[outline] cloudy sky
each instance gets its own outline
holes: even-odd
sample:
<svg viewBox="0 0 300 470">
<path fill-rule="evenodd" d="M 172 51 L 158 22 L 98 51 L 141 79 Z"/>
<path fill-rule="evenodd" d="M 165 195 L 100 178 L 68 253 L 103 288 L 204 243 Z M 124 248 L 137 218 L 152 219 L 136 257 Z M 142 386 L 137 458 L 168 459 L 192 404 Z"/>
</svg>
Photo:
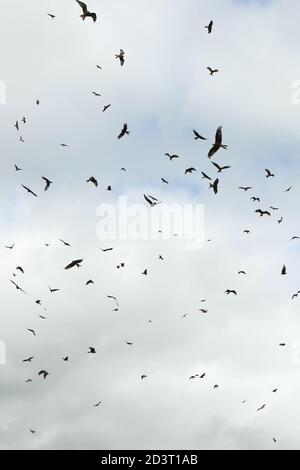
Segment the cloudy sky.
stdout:
<svg viewBox="0 0 300 470">
<path fill-rule="evenodd" d="M 299 79 L 299 1 L 246 0 L 88 0 L 89 9 L 98 13 L 98 22 L 80 21 L 80 7 L 72 0 L 1 0 L 0 35 L 1 45 L 1 79 L 6 85 L 6 103 L 0 105 L 1 177 L 0 196 L 1 263 L 0 276 L 1 296 L 0 339 L 6 346 L 6 365 L 0 365 L 0 449 L 299 449 L 300 336 L 299 301 L 290 299 L 300 288 L 299 268 L 300 242 L 290 238 L 300 235 L 298 215 L 299 181 L 300 106 L 295 82 Z M 204 206 L 204 246 L 198 250 L 188 250 L 184 241 L 172 236 L 169 240 L 99 240 L 97 210 L 105 203 L 117 207 L 120 195 L 147 208 L 143 193 L 153 195 L 165 203 L 200 204 Z M 232 167 L 220 176 L 219 192 L 216 196 L 201 177 L 202 170 L 214 179 L 217 171 L 206 157 L 218 126 L 223 124 L 223 138 L 229 150 L 220 150 L 213 160 Z M 82 269 L 63 270 L 70 260 L 83 258 Z M 125 121 L 132 133 L 118 141 L 117 137 Z M 121 68 L 114 55 L 122 48 L 125 52 L 125 65 Z M 197 129 L 208 141 L 194 141 L 192 130 Z M 117 296 L 120 306 L 117 312 L 107 295 Z M 254 211 L 259 208 L 273 212 L 262 219 Z M 210 36 L 204 26 L 213 18 L 215 28 Z M 85 181 L 92 175 L 98 179 L 98 189 Z M 54 181 L 46 193 L 42 175 Z M 220 72 L 211 78 L 205 67 L 218 68 Z M 265 179 L 265 167 L 274 171 L 275 178 Z M 22 183 L 38 194 L 38 199 L 24 191 Z M 227 288 L 237 290 L 238 296 L 224 296 Z M 45 381 L 37 374 L 43 368 L 50 374 Z M 170 162 L 165 153 L 178 154 L 180 159 Z M 191 375 L 205 373 L 205 379 L 188 380 Z M 17 282 L 27 294 L 17 291 L 9 280 Z M 194 167 L 199 171 L 185 177 L 187 167 Z M 238 190 L 239 186 L 254 187 L 248 193 Z M 114 247 L 113 252 L 103 253 L 99 247 Z M 90 346 L 96 347 L 97 355 L 86 354 Z M 48 284 L 61 291 L 50 295 Z M 252 196 L 260 197 L 260 205 L 249 200 Z M 283 264 L 287 266 L 287 276 L 280 275 Z M 111 103 L 112 107 L 102 114 L 102 106 Z M 65 247 L 58 239 L 67 240 L 73 246 Z M 13 127 L 16 120 L 20 122 L 20 133 Z M 209 309 L 205 316 L 199 312 L 200 307 Z M 90 278 L 96 283 L 90 287 L 85 285 Z M 15 173 L 14 163 L 24 170 Z M 236 274 L 241 270 L 247 271 L 246 277 Z M 21 361 L 34 355 L 32 363 Z M 56 14 L 54 22 L 46 13 Z M 26 330 L 35 329 L 36 338 Z M 4 247 L 15 243 L 13 251 Z M 148 268 L 148 277 L 140 274 Z M 20 265 L 26 273 L 15 270 Z M 161 176 L 170 182 L 163 185 Z"/>
</svg>

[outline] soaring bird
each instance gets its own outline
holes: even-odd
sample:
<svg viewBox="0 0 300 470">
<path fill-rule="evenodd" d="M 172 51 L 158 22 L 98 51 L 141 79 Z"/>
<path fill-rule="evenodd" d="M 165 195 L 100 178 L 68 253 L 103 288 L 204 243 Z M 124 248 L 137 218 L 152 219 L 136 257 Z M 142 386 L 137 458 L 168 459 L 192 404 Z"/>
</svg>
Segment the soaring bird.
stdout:
<svg viewBox="0 0 300 470">
<path fill-rule="evenodd" d="M 25 142 L 22 136 L 20 136 L 19 141 L 24 143 Z"/>
<path fill-rule="evenodd" d="M 212 76 L 216 73 L 220 71 L 217 69 L 212 69 L 211 67 L 207 67 L 207 70 L 209 70 L 211 76 Z"/>
<path fill-rule="evenodd" d="M 77 0 L 76 0 L 77 2 L 80 6 L 82 8 L 83 14 L 79 16 L 82 18 L 83 22 L 87 16 L 92 18 L 95 23 L 97 19 L 97 17 L 96 13 L 92 13 L 88 11 L 88 7 L 87 6 L 84 2 Z"/>
<path fill-rule="evenodd" d="M 187 174 L 191 174 L 196 171 L 198 171 L 193 167 L 189 167 L 191 168 L 187 168 L 185 171 L 185 175 Z"/>
<path fill-rule="evenodd" d="M 148 274 L 148 270 L 146 269 L 142 272 L 142 276 L 143 275 L 147 276 Z"/>
<path fill-rule="evenodd" d="M 194 139 L 197 140 L 207 140 L 206 138 L 201 135 L 195 130 L 193 130 L 194 135 L 195 135 Z"/>
<path fill-rule="evenodd" d="M 283 221 L 283 217 L 281 217 L 278 221 L 277 219 L 278 224 L 281 224 Z"/>
<path fill-rule="evenodd" d="M 97 407 L 101 404 L 101 401 L 100 401 L 92 406 Z"/>
<path fill-rule="evenodd" d="M 98 188 L 98 183 L 97 179 L 93 176 L 89 177 L 86 181 L 86 182 L 90 182 L 94 184 L 96 188 L 97 186 Z"/>
<path fill-rule="evenodd" d="M 242 190 L 246 192 L 250 190 L 251 189 L 253 188 L 251 187 L 241 187 L 241 185 L 238 189 Z"/>
<path fill-rule="evenodd" d="M 143 374 L 142 376 L 141 374 L 141 380 L 145 380 L 143 379 L 147 378 L 147 375 Z"/>
<path fill-rule="evenodd" d="M 113 250 L 113 248 L 107 248 L 103 249 L 101 248 L 99 249 L 103 252 L 108 252 Z"/>
<path fill-rule="evenodd" d="M 52 14 L 48 14 L 50 13 L 46 14 L 53 20 L 54 20 L 56 16 Z"/>
<path fill-rule="evenodd" d="M 55 293 L 60 291 L 60 289 L 56 288 L 51 288 L 48 284 L 48 287 L 50 291 L 50 293 Z"/>
<path fill-rule="evenodd" d="M 17 270 L 19 270 L 23 275 L 24 273 L 24 271 L 22 267 L 21 266 L 17 266 L 16 269 Z"/>
<path fill-rule="evenodd" d="M 123 66 L 125 61 L 125 53 L 121 48 L 119 54 L 115 54 L 115 58 L 120 60 L 120 65 Z"/>
<path fill-rule="evenodd" d="M 6 249 L 8 249 L 12 250 L 14 248 L 15 244 L 14 244 L 10 246 L 5 246 Z"/>
<path fill-rule="evenodd" d="M 154 198 L 150 198 L 152 197 L 148 195 L 148 196 L 144 194 L 144 199 L 148 202 L 151 207 L 153 207 L 157 205 L 158 204 L 160 203 L 156 200 L 151 200 Z"/>
<path fill-rule="evenodd" d="M 271 216 L 271 213 L 268 211 L 264 211 L 260 209 L 258 209 L 254 212 L 257 213 L 261 216 L 259 217 L 263 217 L 264 215 Z"/>
<path fill-rule="evenodd" d="M 171 162 L 174 158 L 175 159 L 179 158 L 179 156 L 175 154 L 171 155 L 169 153 L 165 153 L 165 156 L 168 156 Z"/>
<path fill-rule="evenodd" d="M 161 177 L 162 182 L 166 184 L 170 184 L 169 183 L 166 179 L 162 178 Z"/>
<path fill-rule="evenodd" d="M 218 189 L 219 179 L 216 179 L 213 183 L 209 183 L 209 188 L 212 188 L 215 194 L 219 193 L 218 192 Z"/>
<path fill-rule="evenodd" d="M 266 178 L 274 177 L 275 176 L 269 169 L 265 169 L 266 173 Z"/>
<path fill-rule="evenodd" d="M 47 178 L 46 177 L 42 177 L 42 178 L 45 182 L 46 183 L 45 188 L 44 190 L 47 191 L 52 183 L 52 181 L 51 181 Z"/>
<path fill-rule="evenodd" d="M 109 105 L 105 105 L 103 108 L 102 112 L 105 112 L 110 106 L 111 108 L 111 104 L 107 104 Z"/>
<path fill-rule="evenodd" d="M 260 411 L 266 408 L 266 404 L 262 405 L 259 409 L 258 407 L 257 411 Z"/>
<path fill-rule="evenodd" d="M 211 34 L 213 25 L 213 20 L 211 20 L 209 24 L 204 27 L 207 29 L 208 29 L 208 34 Z"/>
<path fill-rule="evenodd" d="M 89 280 L 86 282 L 86 286 L 93 284 L 94 284 L 94 281 L 93 280 Z"/>
<path fill-rule="evenodd" d="M 76 266 L 78 267 L 76 268 L 80 268 L 81 266 L 82 261 L 83 263 L 83 259 L 78 259 L 73 261 L 65 267 L 65 270 L 68 270 Z"/>
<path fill-rule="evenodd" d="M 62 239 L 59 239 L 59 241 L 60 241 L 66 246 L 71 247 L 70 243 L 67 242 Z"/>
<path fill-rule="evenodd" d="M 19 124 L 17 120 L 14 125 L 14 127 L 15 127 L 18 132 L 19 130 Z"/>
<path fill-rule="evenodd" d="M 14 286 L 15 284 L 16 290 L 20 290 L 20 291 L 25 294 L 27 293 L 14 282 L 15 281 L 10 280 L 10 281 Z"/>
<path fill-rule="evenodd" d="M 236 297 L 238 295 L 236 291 L 234 290 L 227 289 L 225 292 L 225 294 L 229 295 L 230 294 L 234 294 Z"/>
<path fill-rule="evenodd" d="M 251 197 L 250 200 L 252 200 L 254 202 L 260 202 L 260 198 L 258 197 Z"/>
<path fill-rule="evenodd" d="M 117 298 L 113 295 L 107 295 L 106 297 L 109 299 L 111 299 L 115 301 L 117 306 L 118 307 L 119 307 L 119 303 Z"/>
<path fill-rule="evenodd" d="M 219 126 L 216 132 L 215 138 L 215 142 L 208 154 L 208 157 L 211 158 L 220 148 L 227 149 L 227 145 L 222 144 L 222 126 Z"/>
<path fill-rule="evenodd" d="M 31 362 L 34 357 L 32 356 L 28 358 L 23 360 L 22 362 L 25 362 L 23 363 L 27 362 Z"/>
<path fill-rule="evenodd" d="M 207 175 L 207 174 L 202 171 L 201 170 L 202 178 L 202 179 L 206 179 L 211 180 L 213 179 Z"/>
<path fill-rule="evenodd" d="M 36 336 L 36 334 L 34 330 L 29 328 L 26 329 L 34 335 L 32 336 Z"/>
<path fill-rule="evenodd" d="M 38 374 L 38 375 L 42 375 L 44 378 L 45 380 L 46 378 L 49 374 L 46 370 L 40 370 Z"/>
<path fill-rule="evenodd" d="M 226 169 L 230 169 L 232 167 L 230 166 L 225 166 L 221 167 L 221 166 L 214 162 L 210 162 L 218 169 L 218 173 L 220 173 L 224 170 Z"/>
<path fill-rule="evenodd" d="M 22 186 L 28 193 L 34 195 L 32 196 L 38 197 L 36 193 L 34 193 L 31 189 L 27 187 L 22 184 Z"/>
<path fill-rule="evenodd" d="M 100 94 L 96 92 L 92 92 L 92 94 L 96 97 L 101 97 L 101 94 Z"/>
<path fill-rule="evenodd" d="M 21 171 L 23 170 L 16 165 L 15 163 L 14 166 L 16 172 Z"/>
<path fill-rule="evenodd" d="M 123 126 L 123 127 L 119 135 L 118 134 L 118 139 L 120 139 L 126 135 L 128 135 L 131 133 L 128 130 L 128 126 L 126 122 Z"/>
<path fill-rule="evenodd" d="M 299 240 L 300 238 L 299 236 L 293 236 L 291 240 L 293 241 L 294 240 Z"/>
</svg>

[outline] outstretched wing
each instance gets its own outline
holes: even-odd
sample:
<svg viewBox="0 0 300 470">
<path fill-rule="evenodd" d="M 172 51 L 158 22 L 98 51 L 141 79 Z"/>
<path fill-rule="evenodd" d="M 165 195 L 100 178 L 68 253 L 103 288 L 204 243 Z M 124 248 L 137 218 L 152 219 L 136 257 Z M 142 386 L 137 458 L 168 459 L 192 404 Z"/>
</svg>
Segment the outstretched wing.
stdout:
<svg viewBox="0 0 300 470">
<path fill-rule="evenodd" d="M 216 132 L 215 141 L 215 146 L 216 144 L 219 148 L 221 146 L 222 142 L 222 126 L 219 126 Z"/>
<path fill-rule="evenodd" d="M 208 154 L 209 159 L 210 158 L 219 150 L 219 145 L 218 147 L 215 143 L 212 148 L 210 150 Z"/>
<path fill-rule="evenodd" d="M 86 14 L 88 11 L 87 6 L 84 2 L 77 0 L 76 0 L 78 4 L 79 4 L 82 9 L 84 14 Z"/>
</svg>

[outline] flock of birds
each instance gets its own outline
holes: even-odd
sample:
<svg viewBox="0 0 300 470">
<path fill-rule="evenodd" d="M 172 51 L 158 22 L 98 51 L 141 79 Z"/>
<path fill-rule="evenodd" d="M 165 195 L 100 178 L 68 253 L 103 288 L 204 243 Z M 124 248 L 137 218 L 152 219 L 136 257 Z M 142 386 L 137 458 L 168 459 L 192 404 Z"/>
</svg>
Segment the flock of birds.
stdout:
<svg viewBox="0 0 300 470">
<path fill-rule="evenodd" d="M 210 147 L 207 156 L 216 171 L 220 175 L 226 170 L 231 170 L 231 165 L 221 165 L 212 159 L 222 150 L 227 150 L 228 146 L 223 143 L 223 130 L 221 125 L 216 130 L 214 141 Z M 219 193 L 221 184 L 221 176 L 216 178 L 210 176 L 202 170 L 201 172 L 202 178 L 208 181 L 208 189 L 213 191 L 216 196 Z M 10 283 L 14 286 L 16 290 L 25 295 L 28 295 L 17 280 L 18 275 L 22 276 L 26 274 L 23 266 L 17 266 Z M 75 0 L 82 10 L 81 17 L 83 21 L 90 18 L 95 23 L 97 20 L 97 13 L 89 11 L 88 6 L 83 2 Z M 279 208 L 272 206 L 268 208 L 259 208 L 255 209 L 255 213 L 262 217 L 271 217 L 273 213 L 279 212 Z M 143 196 L 147 204 L 152 208 L 161 203 L 160 199 L 145 193 Z M 71 261 L 63 268 L 67 271 L 76 268 L 80 268 L 85 260 L 81 259 L 76 259 Z M 126 122 L 118 133 L 116 133 L 116 138 L 120 140 L 131 135 L 127 124 Z M 115 58 L 120 62 L 120 66 L 123 67 L 125 63 L 125 52 L 121 48 L 119 52 L 115 54 Z M 27 124 L 27 119 L 24 115 L 21 120 L 16 120 L 14 126 L 19 133 L 22 126 Z M 54 182 L 49 178 L 43 175 L 44 191 L 49 191 Z M 208 139 L 195 129 L 193 129 L 193 136 L 196 141 L 202 142 Z M 207 374 L 206 372 L 192 374 L 189 378 L 190 382 L 197 379 L 203 380 Z M 113 311 L 118 311 L 120 307 L 118 299 L 112 295 L 107 295 L 107 298 L 114 302 L 114 307 Z M 38 194 L 25 184 L 20 185 L 30 196 L 38 197 Z M 50 373 L 46 369 L 42 369 L 37 372 L 38 376 L 46 380 Z M 86 182 L 98 187 L 98 179 L 94 176 L 89 176 Z M 228 295 L 238 296 L 237 290 L 228 288 L 223 294 Z M 176 154 L 165 153 L 165 156 L 169 158 L 170 162 L 181 157 Z M 246 193 L 250 192 L 253 188 L 249 186 L 241 186 L 237 189 Z M 87 354 L 97 354 L 95 346 L 87 346 Z M 212 34 L 214 24 L 212 20 L 206 27 L 208 34 Z M 275 174 L 269 169 L 265 169 L 267 179 L 274 178 Z M 185 175 L 191 174 L 197 171 L 193 166 L 185 169 Z M 59 292 L 60 288 L 54 288 L 48 285 L 50 295 Z M 22 363 L 31 363 L 34 359 L 34 355 L 23 359 Z M 212 76 L 219 72 L 218 69 L 207 67 L 210 74 Z M 260 204 L 260 197 L 256 196 L 250 196 L 253 203 Z M 284 264 L 280 273 L 283 277 L 287 275 L 287 268 Z M 58 239 L 66 248 L 72 245 L 63 239 Z M 36 305 L 43 306 L 42 299 L 33 299 Z M 14 163 L 15 172 L 23 172 L 22 168 Z M 4 246 L 8 250 L 13 250 L 15 247 L 15 243 Z M 104 253 L 112 251 L 112 247 L 100 248 Z M 28 332 L 36 337 L 36 331 L 32 328 L 27 328 Z M 256 409 L 258 412 L 263 411 L 268 404 L 264 404 Z M 93 279 L 88 279 L 85 286 L 94 285 Z M 110 103 L 103 107 L 102 111 L 105 112 L 112 106 Z M 198 311 L 206 316 L 208 309 L 202 308 Z M 54 21 L 57 16 L 49 12 L 48 16 Z M 61 358 L 64 362 L 69 362 L 69 356 L 67 355 Z M 91 406 L 98 407 L 103 403 L 100 399 L 99 401 Z M 147 379 L 147 375 L 144 373 L 139 376 L 141 380 Z M 246 271 L 241 270 L 237 274 L 245 276 L 247 275 Z M 119 269 L 124 268 L 125 264 L 123 262 L 116 266 Z M 145 269 L 140 275 L 148 276 L 148 269 Z M 164 184 L 169 184 L 169 181 L 165 178 L 160 178 Z M 40 313 L 39 317 L 44 321 L 48 318 Z M 25 379 L 26 383 L 33 382 L 32 377 Z M 300 240 L 300 236 L 293 236 L 291 240 Z M 277 221 L 279 225 L 284 221 L 282 216 Z M 300 293 L 299 291 L 292 296 L 293 301 Z M 20 142 L 26 142 L 21 134 L 19 137 Z M 125 341 L 126 345 L 131 346 L 134 344 L 130 341 Z M 243 234 L 250 235 L 251 231 L 246 229 Z M 29 430 L 32 434 L 36 434 L 36 430 L 30 428 Z M 217 383 L 212 386 L 216 390 L 220 387 Z M 69 147 L 67 143 L 61 143 L 60 146 L 65 147 Z M 95 97 L 102 96 L 96 92 L 92 92 Z M 164 261 L 163 255 L 158 255 L 159 260 Z M 291 186 L 284 191 L 289 192 L 293 189 Z M 282 342 L 278 346 L 285 347 L 286 343 Z M 40 106 L 40 101 L 38 98 L 35 105 Z M 275 388 L 271 393 L 277 393 L 278 388 Z M 109 185 L 106 190 L 111 191 L 112 187 Z M 101 70 L 102 68 L 98 63 L 96 67 Z M 278 440 L 273 437 L 274 444 Z M 187 313 L 180 318 L 186 318 Z M 126 172 L 124 166 L 121 171 Z M 206 299 L 202 299 L 201 302 L 206 302 Z M 242 404 L 247 402 L 243 399 Z"/>
</svg>

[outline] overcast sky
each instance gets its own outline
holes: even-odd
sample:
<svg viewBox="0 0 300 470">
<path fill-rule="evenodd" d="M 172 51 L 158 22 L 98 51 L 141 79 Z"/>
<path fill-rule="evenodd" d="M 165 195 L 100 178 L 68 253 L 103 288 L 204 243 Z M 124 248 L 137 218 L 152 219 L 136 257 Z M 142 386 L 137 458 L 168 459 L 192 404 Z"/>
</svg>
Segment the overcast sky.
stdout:
<svg viewBox="0 0 300 470">
<path fill-rule="evenodd" d="M 299 2 L 235 0 L 89 0 L 88 7 L 98 15 L 97 23 L 80 19 L 81 10 L 74 0 L 0 0 L 1 79 L 6 84 L 6 104 L 0 104 L 1 178 L 0 194 L 1 288 L 0 338 L 6 345 L 6 365 L 0 365 L 0 449 L 300 449 L 300 335 L 299 300 L 290 300 L 299 289 L 300 240 L 291 241 L 292 236 L 300 236 L 299 207 L 299 184 L 300 105 L 293 104 L 293 82 L 300 80 L 299 57 Z M 126 194 L 130 202 L 145 205 L 144 192 L 168 203 L 203 204 L 205 216 L 205 245 L 199 250 L 188 250 L 183 240 L 99 240 L 97 233 L 97 208 L 105 202 L 117 206 L 119 197 Z M 229 150 L 220 150 L 213 160 L 232 167 L 220 176 L 219 192 L 216 196 L 201 177 L 202 170 L 214 179 L 217 173 L 207 157 L 218 126 L 223 125 L 223 139 Z M 70 260 L 83 258 L 82 269 L 63 270 Z M 125 52 L 125 65 L 121 68 L 115 55 L 121 47 Z M 125 121 L 131 133 L 120 140 L 116 139 Z M 272 211 L 272 215 L 261 218 L 253 212 L 259 208 Z M 120 306 L 117 312 L 107 295 L 117 296 Z M 28 294 L 17 291 L 8 280 L 14 279 Z M 209 140 L 194 141 L 193 128 Z M 98 189 L 85 181 L 92 175 L 98 179 Z M 54 181 L 46 193 L 42 175 Z M 214 19 L 213 33 L 209 36 L 204 26 Z M 210 78 L 206 66 L 219 69 L 219 73 Z M 163 153 L 179 154 L 180 158 L 171 162 Z M 38 199 L 24 191 L 22 183 L 38 194 Z M 189 380 L 190 375 L 206 373 L 205 379 Z M 227 288 L 237 290 L 238 296 L 223 295 Z M 50 373 L 46 380 L 37 375 L 42 368 Z M 272 170 L 276 177 L 265 179 L 265 168 Z M 194 167 L 199 171 L 185 177 L 187 167 Z M 239 185 L 254 187 L 247 193 L 238 190 Z M 103 253 L 99 247 L 114 247 L 113 252 Z M 90 346 L 96 347 L 97 355 L 87 354 Z M 50 295 L 48 284 L 61 291 Z M 287 276 L 280 275 L 283 264 L 287 266 Z M 251 202 L 251 196 L 260 197 L 260 204 Z M 58 239 L 62 238 L 73 246 L 65 247 Z M 20 122 L 20 133 L 13 127 L 16 120 Z M 103 106 L 111 103 L 111 108 L 102 114 Z M 206 315 L 199 313 L 200 307 L 209 309 Z M 21 361 L 34 355 L 32 363 Z M 14 163 L 23 170 L 15 173 Z M 54 22 L 46 13 L 56 14 Z M 246 276 L 236 274 L 241 270 L 248 272 Z M 4 247 L 15 243 L 13 251 Z M 91 278 L 95 285 L 84 285 Z M 148 277 L 140 274 L 148 268 Z M 36 338 L 27 329 L 35 329 Z M 20 265 L 26 273 L 15 270 Z"/>
</svg>

